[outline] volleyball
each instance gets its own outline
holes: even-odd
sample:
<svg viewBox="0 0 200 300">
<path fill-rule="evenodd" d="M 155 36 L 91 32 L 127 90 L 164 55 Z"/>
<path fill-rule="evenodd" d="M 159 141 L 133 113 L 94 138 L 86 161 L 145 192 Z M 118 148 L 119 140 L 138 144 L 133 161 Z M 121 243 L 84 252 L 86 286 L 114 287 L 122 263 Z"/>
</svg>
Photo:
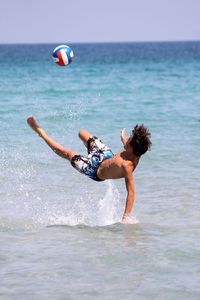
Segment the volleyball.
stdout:
<svg viewBox="0 0 200 300">
<path fill-rule="evenodd" d="M 55 63 L 61 66 L 66 66 L 72 62 L 74 58 L 74 54 L 72 50 L 69 46 L 65 45 L 58 45 L 53 51 L 52 57 Z"/>
</svg>

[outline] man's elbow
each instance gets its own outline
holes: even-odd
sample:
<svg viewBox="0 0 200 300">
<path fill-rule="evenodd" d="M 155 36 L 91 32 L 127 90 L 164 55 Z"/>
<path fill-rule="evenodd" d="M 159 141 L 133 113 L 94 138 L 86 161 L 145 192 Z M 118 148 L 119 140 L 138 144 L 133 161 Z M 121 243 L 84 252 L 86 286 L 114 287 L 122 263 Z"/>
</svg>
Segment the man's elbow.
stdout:
<svg viewBox="0 0 200 300">
<path fill-rule="evenodd" d="M 128 192 L 128 196 L 134 198 L 135 197 L 135 193 L 134 190 L 129 190 Z"/>
</svg>

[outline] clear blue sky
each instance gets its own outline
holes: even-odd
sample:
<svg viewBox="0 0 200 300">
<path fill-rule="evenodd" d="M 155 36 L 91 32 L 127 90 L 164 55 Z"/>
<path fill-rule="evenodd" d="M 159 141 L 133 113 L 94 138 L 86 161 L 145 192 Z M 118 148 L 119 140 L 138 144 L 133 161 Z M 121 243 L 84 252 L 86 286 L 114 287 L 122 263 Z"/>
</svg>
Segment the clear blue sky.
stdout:
<svg viewBox="0 0 200 300">
<path fill-rule="evenodd" d="M 200 40 L 200 0 L 57 0 L 0 0 L 0 43 L 24 43 L 73 42 L 93 42 L 134 41 L 149 41 Z"/>
</svg>

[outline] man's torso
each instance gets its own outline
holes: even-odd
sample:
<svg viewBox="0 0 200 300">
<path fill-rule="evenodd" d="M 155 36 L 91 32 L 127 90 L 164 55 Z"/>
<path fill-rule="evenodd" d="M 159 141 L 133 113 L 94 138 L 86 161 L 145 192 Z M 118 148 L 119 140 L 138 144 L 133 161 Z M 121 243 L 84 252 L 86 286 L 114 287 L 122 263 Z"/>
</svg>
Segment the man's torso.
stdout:
<svg viewBox="0 0 200 300">
<path fill-rule="evenodd" d="M 138 163 L 139 159 L 134 161 L 128 160 L 129 159 L 124 159 L 123 155 L 124 151 L 121 151 L 113 156 L 113 157 L 103 161 L 100 165 L 97 171 L 97 176 L 101 179 L 103 180 L 108 179 L 115 179 L 124 178 L 124 166 L 128 161 L 128 163 L 132 163 L 133 167 L 133 171 L 134 170 Z"/>
</svg>

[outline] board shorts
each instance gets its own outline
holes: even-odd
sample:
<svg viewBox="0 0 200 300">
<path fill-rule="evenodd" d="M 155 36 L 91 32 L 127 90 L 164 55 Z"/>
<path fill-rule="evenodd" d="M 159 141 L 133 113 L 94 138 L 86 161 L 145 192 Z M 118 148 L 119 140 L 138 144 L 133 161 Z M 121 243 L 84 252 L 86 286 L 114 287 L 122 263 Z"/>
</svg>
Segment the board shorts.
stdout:
<svg viewBox="0 0 200 300">
<path fill-rule="evenodd" d="M 95 136 L 88 138 L 87 147 L 88 155 L 89 156 L 85 157 L 81 155 L 76 155 L 72 157 L 71 161 L 71 165 L 77 170 L 81 173 L 84 174 L 92 179 L 96 181 L 104 181 L 100 179 L 99 179 L 97 175 L 97 171 L 101 163 L 105 160 L 110 158 L 114 156 L 114 155 L 110 148 L 109 148 L 99 139 Z"/>
</svg>

